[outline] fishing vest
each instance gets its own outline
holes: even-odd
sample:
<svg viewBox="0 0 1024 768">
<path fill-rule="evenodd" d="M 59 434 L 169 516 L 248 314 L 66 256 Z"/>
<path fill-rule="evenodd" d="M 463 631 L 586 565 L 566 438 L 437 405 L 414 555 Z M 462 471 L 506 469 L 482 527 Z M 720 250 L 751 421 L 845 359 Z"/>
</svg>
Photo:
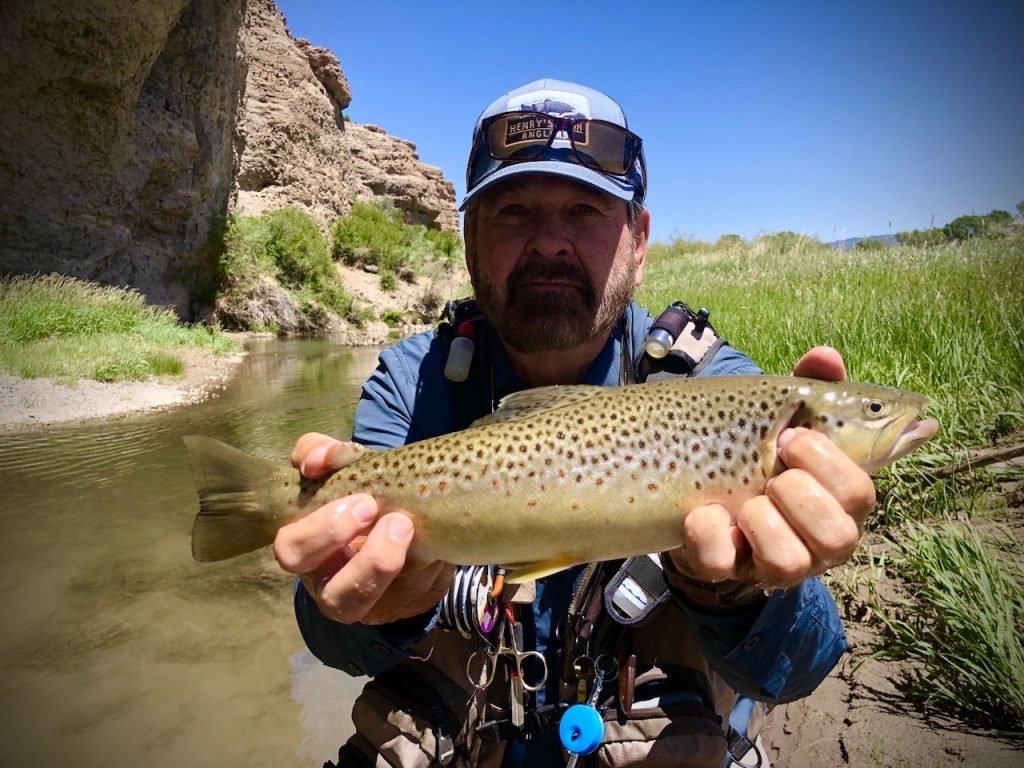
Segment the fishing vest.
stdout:
<svg viewBox="0 0 1024 768">
<path fill-rule="evenodd" d="M 685 613 L 667 587 L 676 580 L 670 562 L 654 555 L 587 565 L 570 602 L 558 665 L 548 673 L 559 677 L 558 700 L 527 712 L 523 726 L 512 726 L 509 708 L 510 686 L 498 676 L 486 689 L 471 684 L 466 665 L 479 644 L 457 632 L 437 627 L 412 647 L 410 656 L 368 682 L 352 709 L 355 734 L 340 749 L 336 768 L 426 768 L 430 766 L 500 768 L 510 741 L 546 738 L 554 751 L 552 763 L 564 762 L 568 756 L 551 737 L 563 712 L 578 699 L 573 662 L 581 653 L 612 653 L 618 662 L 618 679 L 604 687 L 596 703 L 604 723 L 604 736 L 597 751 L 578 760 L 580 768 L 631 766 L 698 768 L 722 768 L 728 751 L 739 760 L 750 746 L 728 723 L 737 695 L 708 665 Z M 655 358 L 644 349 L 621 362 L 620 384 L 696 375 L 726 342 L 713 330 L 706 310 L 696 311 L 677 301 L 655 320 L 652 331 L 662 326 L 673 340 L 665 355 Z M 476 358 L 463 382 L 451 384 L 455 428 L 461 430 L 492 409 L 485 368 Z M 448 303 L 437 333 L 449 345 L 461 335 L 472 335 L 479 345 L 491 331 L 473 301 Z M 757 704 L 747 732 L 756 734 L 766 710 Z M 510 587 L 505 597 L 516 600 Z"/>
</svg>

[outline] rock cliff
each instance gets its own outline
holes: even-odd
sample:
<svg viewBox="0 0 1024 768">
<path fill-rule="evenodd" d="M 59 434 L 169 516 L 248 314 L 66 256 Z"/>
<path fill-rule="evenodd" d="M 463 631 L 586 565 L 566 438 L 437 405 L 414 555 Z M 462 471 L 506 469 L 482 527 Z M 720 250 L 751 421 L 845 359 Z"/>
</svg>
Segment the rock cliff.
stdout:
<svg viewBox="0 0 1024 768">
<path fill-rule="evenodd" d="M 333 53 L 292 38 L 272 0 L 92 0 L 87 4 L 53 0 L 0 2 L 0 61 L 4 106 L 0 113 L 0 273 L 56 272 L 138 289 L 153 303 L 172 305 L 187 320 L 203 317 L 213 299 L 213 264 L 219 227 L 228 211 L 257 212 L 287 205 L 305 205 L 323 224 L 351 207 L 351 200 L 388 196 L 414 221 L 448 229 L 457 228 L 454 191 L 438 169 L 420 164 L 411 143 L 341 119 L 352 93 Z"/>
<path fill-rule="evenodd" d="M 289 205 L 303 205 L 323 224 L 351 210 L 351 200 L 365 201 L 386 196 L 405 212 L 407 221 L 455 231 L 458 225 L 453 186 L 444 179 L 440 169 L 420 162 L 412 142 L 389 136 L 377 127 L 344 121 L 341 112 L 352 100 L 352 92 L 334 53 L 304 40 L 295 40 L 288 31 L 283 17 L 270 0 L 250 0 L 243 35 L 249 66 L 236 134 L 239 163 L 235 192 L 237 210 L 248 213 L 259 213 Z"/>
</svg>

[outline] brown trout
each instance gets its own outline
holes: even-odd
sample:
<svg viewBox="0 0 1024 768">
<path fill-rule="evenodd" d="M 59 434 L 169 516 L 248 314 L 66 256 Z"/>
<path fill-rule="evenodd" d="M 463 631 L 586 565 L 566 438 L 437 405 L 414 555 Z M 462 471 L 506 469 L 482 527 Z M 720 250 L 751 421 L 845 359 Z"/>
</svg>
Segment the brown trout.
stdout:
<svg viewBox="0 0 1024 768">
<path fill-rule="evenodd" d="M 208 437 L 185 437 L 201 502 L 192 533 L 193 557 L 204 562 L 225 559 L 269 545 L 281 527 L 332 500 L 361 490 L 376 497 L 382 513 L 401 509 L 413 520 L 415 532 L 406 569 L 437 560 L 458 564 L 497 564 L 512 569 L 511 582 L 536 578 L 575 564 L 667 550 L 682 545 L 683 515 L 698 505 L 717 501 L 735 513 L 746 499 L 762 493 L 769 478 L 783 469 L 776 457 L 778 435 L 788 426 L 807 427 L 824 433 L 848 456 L 869 473 L 913 451 L 937 432 L 936 421 L 916 419 L 929 402 L 923 395 L 868 384 L 766 376 L 730 376 L 686 379 L 617 387 L 557 386 L 532 389 L 508 396 L 496 411 L 465 430 L 382 451 L 365 450 L 354 462 L 320 482 L 301 478 L 297 470 L 246 454 Z"/>
</svg>

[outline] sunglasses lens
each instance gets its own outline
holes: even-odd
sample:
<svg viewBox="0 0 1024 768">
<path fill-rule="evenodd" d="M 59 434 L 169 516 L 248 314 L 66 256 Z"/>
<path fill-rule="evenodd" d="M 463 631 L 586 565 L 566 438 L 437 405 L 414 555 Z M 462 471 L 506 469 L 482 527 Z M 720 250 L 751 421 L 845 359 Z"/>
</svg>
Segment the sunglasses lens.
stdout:
<svg viewBox="0 0 1024 768">
<path fill-rule="evenodd" d="M 488 148 L 492 157 L 499 160 L 526 160 L 539 157 L 550 143 L 554 122 L 551 118 L 541 113 L 520 113 L 499 114 L 489 125 L 487 135 Z"/>
<path fill-rule="evenodd" d="M 588 121 L 585 125 L 585 133 L 582 137 L 574 131 L 574 144 L 577 156 L 583 164 L 612 174 L 623 175 L 628 171 L 637 154 L 637 143 L 633 136 L 614 124 L 597 121 Z"/>
<path fill-rule="evenodd" d="M 551 145 L 566 147 L 570 144 L 568 134 L 571 130 L 571 146 L 576 159 L 585 166 L 613 175 L 625 175 L 636 158 L 640 148 L 639 139 L 620 126 L 603 121 L 583 119 L 574 121 L 562 131 L 555 131 L 556 121 L 546 114 L 537 112 L 510 112 L 491 117 L 485 126 L 488 151 L 492 158 L 503 161 L 521 161 L 539 158 Z"/>
</svg>

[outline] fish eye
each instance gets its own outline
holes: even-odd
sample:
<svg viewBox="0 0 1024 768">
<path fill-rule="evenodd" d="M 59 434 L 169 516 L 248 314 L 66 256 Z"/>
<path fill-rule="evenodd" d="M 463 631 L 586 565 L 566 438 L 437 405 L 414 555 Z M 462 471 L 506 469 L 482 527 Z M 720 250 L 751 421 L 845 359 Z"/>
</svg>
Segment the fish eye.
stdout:
<svg viewBox="0 0 1024 768">
<path fill-rule="evenodd" d="M 865 403 L 864 409 L 867 416 L 877 417 L 883 415 L 888 410 L 885 403 L 880 400 L 871 400 Z"/>
</svg>

